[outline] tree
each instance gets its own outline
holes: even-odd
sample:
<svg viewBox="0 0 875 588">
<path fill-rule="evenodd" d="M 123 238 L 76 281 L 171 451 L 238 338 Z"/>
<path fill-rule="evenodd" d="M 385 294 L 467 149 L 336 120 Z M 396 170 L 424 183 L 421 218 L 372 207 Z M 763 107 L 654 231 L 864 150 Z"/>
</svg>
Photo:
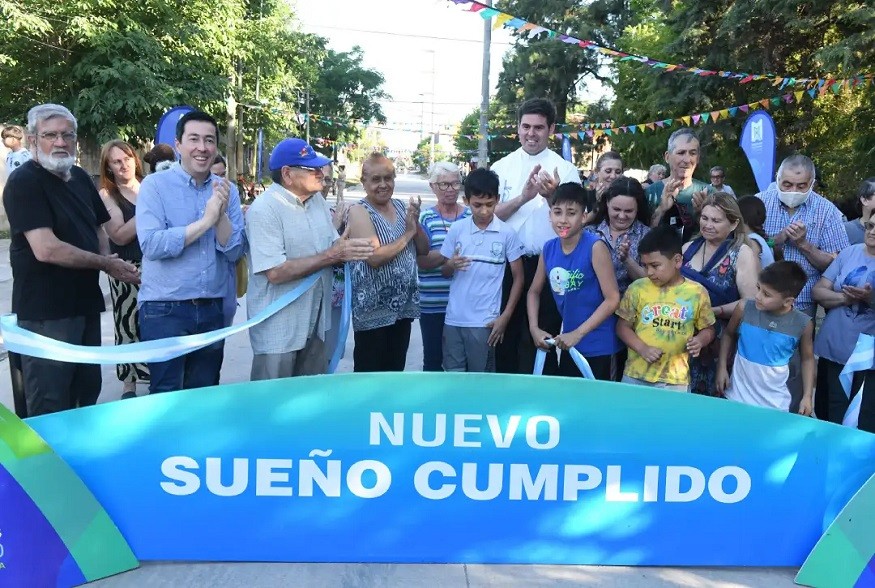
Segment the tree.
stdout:
<svg viewBox="0 0 875 588">
<path fill-rule="evenodd" d="M 875 9 L 861 4 L 839 4 L 822 0 L 804 3 L 767 3 L 755 0 L 674 3 L 668 7 L 656 0 L 636 0 L 635 23 L 625 31 L 620 43 L 623 50 L 671 63 L 694 64 L 716 70 L 760 73 L 779 72 L 788 76 L 825 78 L 846 75 L 869 69 L 875 42 L 871 27 L 875 19 Z M 773 108 L 779 141 L 778 158 L 799 150 L 812 156 L 832 196 L 848 194 L 869 171 L 875 130 L 872 106 L 875 93 L 871 87 L 835 96 L 830 92 L 789 108 Z M 804 89 L 796 86 L 780 89 L 765 81 L 742 84 L 715 76 L 703 77 L 673 73 L 658 73 L 642 65 L 631 63 L 618 66 L 617 98 L 612 110 L 615 119 L 621 124 L 658 120 L 698 112 L 708 112 Z M 744 193 L 756 190 L 746 159 L 737 146 L 744 118 L 727 118 L 700 128 L 703 151 L 702 169 L 718 163 L 728 168 L 727 181 Z M 615 144 L 630 161 L 645 166 L 661 159 L 670 129 L 661 132 L 618 136 Z M 756 43 L 738 43 L 742 39 L 756 39 Z"/>
<path fill-rule="evenodd" d="M 600 71 L 600 60 L 595 52 L 583 50 L 577 46 L 558 42 L 543 33 L 535 38 L 518 38 L 514 47 L 503 60 L 503 69 L 499 77 L 497 100 L 513 111 L 525 99 L 536 97 L 548 98 L 556 104 L 558 122 L 565 122 L 567 111 L 576 104 L 578 86 L 585 75 L 606 81 Z M 612 44 L 624 26 L 627 15 L 626 0 L 597 0 L 587 3 L 570 0 L 509 0 L 501 4 L 502 10 L 551 29 L 581 39 L 591 39 L 604 44 Z"/>
<path fill-rule="evenodd" d="M 246 136 L 254 137 L 255 128 L 262 127 L 279 137 L 283 128 L 292 128 L 293 112 L 279 107 L 284 88 L 306 85 L 316 78 L 316 66 L 304 57 L 318 51 L 311 37 L 292 30 L 293 16 L 285 3 L 275 0 L 240 2 L 233 0 L 193 0 L 182 3 L 147 0 L 118 9 L 116 3 L 99 0 L 76 0 L 60 3 L 43 0 L 28 0 L 26 12 L 7 0 L 0 0 L 0 33 L 5 41 L 0 52 L 0 120 L 22 121 L 28 109 L 39 102 L 61 102 L 76 114 L 84 142 L 93 145 L 111 138 L 122 138 L 137 144 L 153 138 L 156 123 L 166 108 L 186 103 L 221 117 L 229 97 L 249 114 L 240 116 Z"/>
<path fill-rule="evenodd" d="M 317 42 L 324 50 L 324 57 L 318 67 L 318 76 L 310 90 L 310 112 L 315 113 L 319 118 L 311 118 L 311 135 L 334 141 L 353 142 L 361 137 L 367 122 L 376 122 L 385 124 L 386 120 L 379 101 L 389 97 L 382 88 L 385 79 L 381 73 L 363 66 L 363 50 L 358 46 L 347 52 L 338 52 L 327 48 L 328 39 L 318 38 Z"/>
<path fill-rule="evenodd" d="M 516 136 L 516 114 L 507 110 L 503 105 L 496 100 L 491 100 L 489 108 L 489 139 L 488 143 L 489 163 L 496 161 L 519 146 Z M 464 117 L 453 140 L 455 148 L 458 154 L 457 161 L 469 161 L 478 154 L 480 108 L 477 108 Z"/>
<path fill-rule="evenodd" d="M 426 137 L 417 144 L 417 147 L 411 158 L 414 166 L 423 171 L 428 171 L 431 155 L 431 137 Z M 434 146 L 434 154 L 433 161 L 444 161 L 450 159 L 443 145 L 436 143 Z"/>
</svg>

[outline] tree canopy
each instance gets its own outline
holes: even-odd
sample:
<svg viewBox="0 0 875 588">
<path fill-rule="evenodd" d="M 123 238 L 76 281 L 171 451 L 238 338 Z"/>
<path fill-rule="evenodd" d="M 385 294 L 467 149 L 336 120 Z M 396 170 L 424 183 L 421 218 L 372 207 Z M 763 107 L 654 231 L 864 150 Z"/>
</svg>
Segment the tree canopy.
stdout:
<svg viewBox="0 0 875 588">
<path fill-rule="evenodd" d="M 669 63 L 722 71 L 745 72 L 803 78 L 840 78 L 868 71 L 875 51 L 875 8 L 870 3 L 815 0 L 803 3 L 744 0 L 669 2 L 662 0 L 597 0 L 585 3 L 574 0 L 506 0 L 497 7 L 530 22 L 607 47 Z M 591 116 L 605 109 L 590 109 L 574 121 L 589 122 L 616 121 L 615 126 L 634 124 L 717 110 L 809 88 L 804 86 L 774 87 L 771 80 L 741 83 L 718 76 L 699 76 L 656 69 L 637 62 L 607 60 L 594 52 L 541 35 L 533 39 L 521 35 L 506 58 L 496 97 L 498 111 L 511 111 L 525 98 L 540 96 L 554 100 L 563 123 L 584 108 L 580 87 L 582 76 L 601 77 L 612 93 L 608 119 L 594 120 Z M 871 82 L 864 88 L 817 94 L 816 98 L 770 108 L 778 130 L 778 158 L 800 151 L 812 156 L 827 187 L 827 195 L 836 198 L 849 194 L 862 178 L 872 175 L 871 163 L 875 145 L 875 90 Z M 704 178 L 710 165 L 720 164 L 728 169 L 727 181 L 742 192 L 753 192 L 756 186 L 738 142 L 745 117 L 730 117 L 697 127 L 704 151 L 697 174 Z M 669 134 L 680 126 L 676 123 L 662 130 L 612 136 L 613 147 L 621 151 L 629 166 L 645 168 L 662 160 Z"/>
<path fill-rule="evenodd" d="M 223 131 L 226 113 L 235 126 L 237 139 L 252 147 L 258 128 L 263 128 L 268 146 L 291 134 L 303 134 L 300 114 L 306 110 L 300 97 L 308 89 L 311 96 L 310 111 L 335 122 L 311 124 L 311 135 L 334 140 L 355 141 L 362 128 L 348 123 L 352 119 L 385 120 L 377 100 L 384 98 L 382 74 L 363 67 L 361 49 L 338 53 L 329 48 L 327 39 L 296 30 L 296 21 L 288 3 L 281 0 L 190 0 L 183 2 L 148 0 L 132 4 L 111 0 L 27 1 L 26 7 L 9 0 L 0 0 L 0 34 L 4 40 L 0 50 L 0 122 L 23 122 L 28 109 L 41 102 L 57 102 L 68 106 L 78 118 L 82 138 L 93 145 L 117 137 L 139 145 L 153 139 L 157 120 L 170 107 L 186 103 L 215 115 Z"/>
</svg>

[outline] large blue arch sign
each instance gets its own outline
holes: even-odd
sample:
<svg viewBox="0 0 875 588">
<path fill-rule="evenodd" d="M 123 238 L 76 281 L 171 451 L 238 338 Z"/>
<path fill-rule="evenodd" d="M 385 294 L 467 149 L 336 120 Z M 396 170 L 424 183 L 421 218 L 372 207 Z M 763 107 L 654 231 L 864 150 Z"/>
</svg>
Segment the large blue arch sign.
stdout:
<svg viewBox="0 0 875 588">
<path fill-rule="evenodd" d="M 500 375 L 399 373 L 334 375 L 240 384 L 151 396 L 34 418 L 25 421 L 68 463 L 101 504 L 140 560 L 335 562 L 456 562 L 668 565 L 800 566 L 828 525 L 875 471 L 875 436 L 804 417 L 699 396 L 576 379 Z"/>
</svg>

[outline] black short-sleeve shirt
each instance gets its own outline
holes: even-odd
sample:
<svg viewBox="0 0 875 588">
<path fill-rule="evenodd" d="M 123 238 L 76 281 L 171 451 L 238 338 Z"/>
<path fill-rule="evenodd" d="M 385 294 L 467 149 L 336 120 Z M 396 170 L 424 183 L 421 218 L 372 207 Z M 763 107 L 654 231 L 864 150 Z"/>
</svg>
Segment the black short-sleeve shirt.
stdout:
<svg viewBox="0 0 875 588">
<path fill-rule="evenodd" d="M 72 166 L 70 179 L 66 181 L 47 171 L 33 161 L 27 161 L 11 175 L 3 192 L 3 202 L 11 229 L 10 259 L 13 276 L 12 310 L 22 320 L 48 320 L 95 314 L 105 311 L 103 295 L 99 287 L 99 270 L 67 268 L 37 260 L 25 236 L 25 232 L 40 228 L 50 228 L 58 239 L 86 251 L 100 254 L 97 231 L 101 225 L 109 220 L 109 216 L 90 177 L 80 167 Z"/>
</svg>

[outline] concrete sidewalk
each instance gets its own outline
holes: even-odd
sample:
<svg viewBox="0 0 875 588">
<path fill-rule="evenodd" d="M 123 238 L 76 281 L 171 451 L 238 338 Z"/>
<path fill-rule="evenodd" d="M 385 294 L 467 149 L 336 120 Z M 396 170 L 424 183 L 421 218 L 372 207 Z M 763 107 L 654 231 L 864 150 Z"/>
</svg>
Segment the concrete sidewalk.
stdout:
<svg viewBox="0 0 875 588">
<path fill-rule="evenodd" d="M 762 587 L 777 588 L 794 586 L 795 568 L 658 568 L 598 566 L 355 564 L 200 563 L 149 562 L 135 570 L 91 584 L 100 588 L 219 587 L 275 588 L 280 586 L 361 588 L 378 587 L 392 588 L 433 587 L 461 588 L 486 587 L 559 587 L 582 586 L 617 587 L 710 587 L 721 588 Z M 246 332 L 227 338 L 221 383 L 248 382 L 252 356 Z M 8 252 L 10 240 L 0 240 L 0 313 L 10 312 L 12 283 Z M 122 390 L 112 365 L 103 367 L 103 388 L 98 402 L 119 401 Z M 5 350 L 0 343 L 0 401 L 12 411 L 13 405 L 8 363 Z M 422 370 L 422 346 L 418 323 L 414 323 L 406 367 L 407 371 Z M 103 342 L 109 346 L 114 342 L 111 312 L 102 314 Z M 353 339 L 351 333 L 347 341 L 345 358 L 341 361 L 338 372 L 352 372 Z M 245 299 L 241 299 L 235 323 L 245 320 Z M 102 275 L 102 286 L 110 309 L 108 284 Z M 145 385 L 138 394 L 148 393 Z"/>
</svg>

